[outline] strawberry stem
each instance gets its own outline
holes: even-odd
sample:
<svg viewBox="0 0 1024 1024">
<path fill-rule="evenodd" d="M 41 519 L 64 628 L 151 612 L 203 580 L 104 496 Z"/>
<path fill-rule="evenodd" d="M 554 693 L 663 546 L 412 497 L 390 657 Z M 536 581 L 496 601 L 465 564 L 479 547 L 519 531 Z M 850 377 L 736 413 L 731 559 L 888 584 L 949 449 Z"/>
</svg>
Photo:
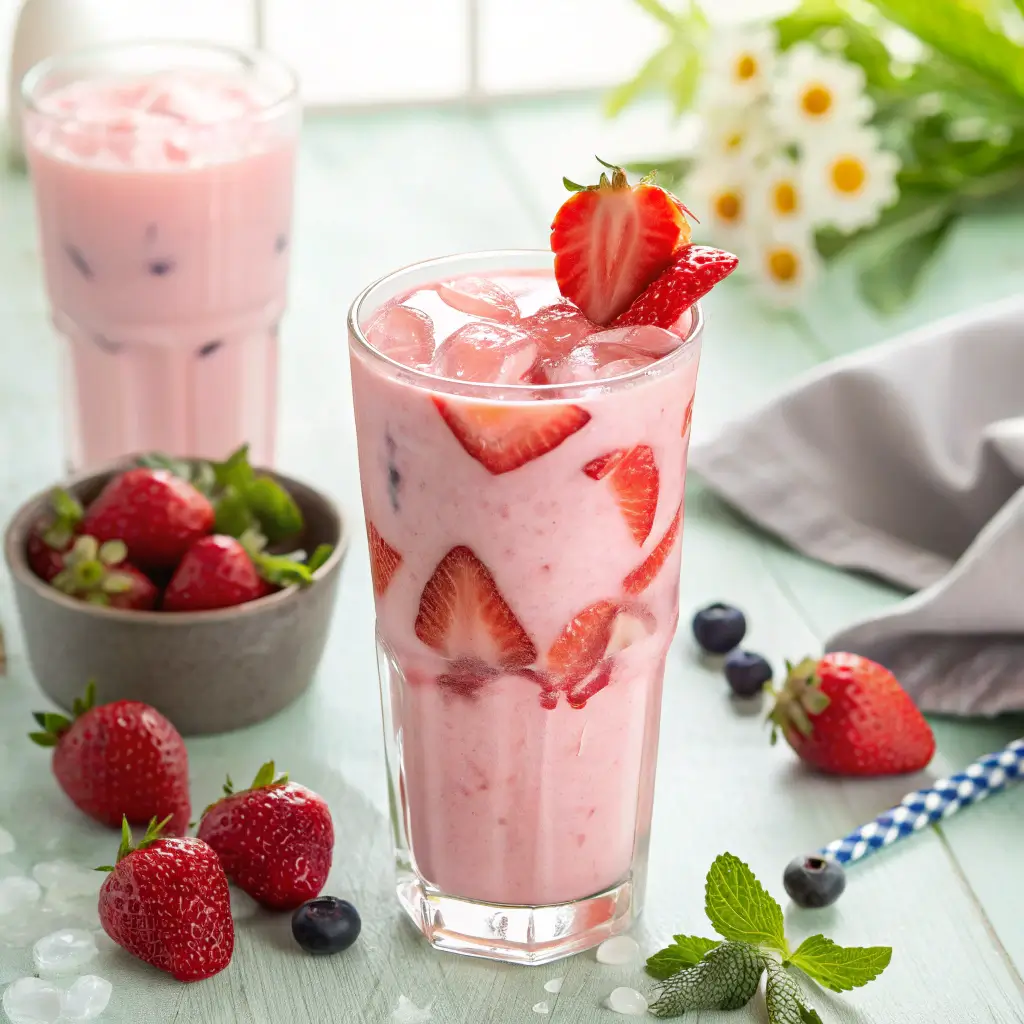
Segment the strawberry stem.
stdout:
<svg viewBox="0 0 1024 1024">
<path fill-rule="evenodd" d="M 48 712 L 33 712 L 33 718 L 43 731 L 29 732 L 29 738 L 38 745 L 45 748 L 56 747 L 64 733 L 69 730 L 74 722 L 63 714 Z M 89 679 L 83 698 L 75 698 L 72 709 L 73 718 L 77 719 L 95 706 L 96 688 L 95 680 Z"/>
<path fill-rule="evenodd" d="M 122 816 L 122 824 L 121 841 L 115 863 L 118 863 L 130 853 L 147 848 L 160 839 L 163 830 L 171 820 L 174 815 L 169 815 L 159 822 L 154 816 L 149 822 L 142 840 L 136 846 L 133 841 L 133 835 L 126 816 Z"/>
</svg>

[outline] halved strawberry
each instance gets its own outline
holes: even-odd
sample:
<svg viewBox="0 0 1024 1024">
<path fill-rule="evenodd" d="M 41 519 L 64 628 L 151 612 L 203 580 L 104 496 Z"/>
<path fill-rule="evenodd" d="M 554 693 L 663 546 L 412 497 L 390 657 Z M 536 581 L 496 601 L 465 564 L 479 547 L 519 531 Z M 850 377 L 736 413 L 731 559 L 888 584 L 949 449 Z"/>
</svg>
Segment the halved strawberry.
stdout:
<svg viewBox="0 0 1024 1024">
<path fill-rule="evenodd" d="M 691 428 L 694 402 L 694 398 L 691 398 L 684 413 L 681 435 L 685 437 Z"/>
<path fill-rule="evenodd" d="M 555 255 L 554 272 L 562 295 L 576 303 L 591 321 L 604 326 L 628 308 L 637 296 L 669 266 L 677 249 L 689 241 L 690 229 L 678 200 L 647 177 L 631 187 L 622 168 L 599 161 L 612 172 L 611 179 L 603 172 L 597 186 L 581 186 L 563 178 L 566 188 L 575 193 L 556 212 L 549 241 Z"/>
<path fill-rule="evenodd" d="M 672 327 L 689 307 L 735 270 L 739 260 L 735 255 L 715 248 L 699 245 L 685 245 L 668 268 L 615 320 L 613 327 L 649 324 L 668 329 Z"/>
<path fill-rule="evenodd" d="M 402 562 L 402 555 L 386 542 L 373 524 L 367 520 L 367 531 L 369 544 L 371 573 L 374 595 L 379 598 L 384 594 L 392 578 Z"/>
<path fill-rule="evenodd" d="M 638 567 L 628 574 L 623 582 L 623 587 L 626 592 L 633 595 L 640 594 L 652 583 L 664 564 L 679 537 L 683 507 L 682 502 L 668 529 L 651 553 Z"/>
<path fill-rule="evenodd" d="M 449 400 L 435 396 L 433 401 L 445 422 L 465 450 L 491 473 L 497 475 L 511 471 L 552 450 L 585 425 L 591 418 L 588 412 L 575 405 L 536 403 L 526 406 L 516 406 Z"/>
<path fill-rule="evenodd" d="M 630 449 L 618 449 L 596 458 L 583 467 L 583 471 L 593 479 L 600 480 L 610 475 L 610 483 L 624 518 L 637 543 L 642 546 L 650 534 L 655 519 L 659 489 L 659 474 L 653 450 L 649 445 L 637 445 Z"/>
<path fill-rule="evenodd" d="M 509 670 L 527 667 L 536 659 L 536 647 L 499 591 L 491 573 L 470 548 L 458 546 L 451 549 L 440 562 L 423 588 L 415 625 L 415 634 L 423 643 L 451 659 L 469 659 L 493 668 Z"/>
</svg>

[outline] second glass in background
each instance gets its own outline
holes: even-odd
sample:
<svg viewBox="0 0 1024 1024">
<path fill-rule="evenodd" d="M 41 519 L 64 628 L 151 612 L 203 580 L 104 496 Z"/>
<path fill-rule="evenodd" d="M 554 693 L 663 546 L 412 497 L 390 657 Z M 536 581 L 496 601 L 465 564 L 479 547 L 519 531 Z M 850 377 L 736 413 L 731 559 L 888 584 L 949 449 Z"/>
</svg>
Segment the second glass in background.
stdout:
<svg viewBox="0 0 1024 1024">
<path fill-rule="evenodd" d="M 300 116 L 296 82 L 290 71 L 270 56 L 211 45 L 138 43 L 98 47 L 45 61 L 27 74 L 23 87 L 25 145 L 36 197 L 44 274 L 55 327 L 67 339 L 68 460 L 75 471 L 88 469 L 141 449 L 218 458 L 247 441 L 256 464 L 273 463 L 276 427 L 278 332 L 286 302 L 295 156 Z"/>
</svg>

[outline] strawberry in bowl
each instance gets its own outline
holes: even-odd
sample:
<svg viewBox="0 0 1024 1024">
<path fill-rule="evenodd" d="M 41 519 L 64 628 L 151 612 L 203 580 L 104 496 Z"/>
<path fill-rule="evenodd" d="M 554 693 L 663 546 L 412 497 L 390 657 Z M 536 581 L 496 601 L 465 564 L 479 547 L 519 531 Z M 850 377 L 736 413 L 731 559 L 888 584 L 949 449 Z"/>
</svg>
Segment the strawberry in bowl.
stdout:
<svg viewBox="0 0 1024 1024">
<path fill-rule="evenodd" d="M 220 463 L 145 455 L 77 479 L 27 501 L 8 524 L 4 545 L 33 672 L 46 694 L 68 711 L 89 680 L 95 678 L 99 703 L 136 699 L 159 710 L 185 735 L 223 731 L 260 721 L 292 702 L 311 682 L 326 642 L 345 537 L 339 512 L 327 496 L 298 481 L 251 466 L 244 447 Z"/>
</svg>

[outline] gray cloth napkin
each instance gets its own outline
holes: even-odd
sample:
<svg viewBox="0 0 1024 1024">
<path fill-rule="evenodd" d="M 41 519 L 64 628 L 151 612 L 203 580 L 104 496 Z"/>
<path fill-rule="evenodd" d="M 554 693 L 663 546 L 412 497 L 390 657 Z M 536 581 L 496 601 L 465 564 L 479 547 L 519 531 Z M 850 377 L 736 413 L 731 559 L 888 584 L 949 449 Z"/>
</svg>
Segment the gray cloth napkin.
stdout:
<svg viewBox="0 0 1024 1024">
<path fill-rule="evenodd" d="M 693 447 L 688 464 L 725 500 L 802 552 L 839 567 L 865 571 L 917 592 L 886 612 L 844 628 L 827 642 L 827 649 L 855 651 L 887 665 L 924 710 L 987 716 L 1024 708 L 1024 295 L 942 321 L 817 368 L 757 412 L 726 427 L 713 441 Z"/>
</svg>

